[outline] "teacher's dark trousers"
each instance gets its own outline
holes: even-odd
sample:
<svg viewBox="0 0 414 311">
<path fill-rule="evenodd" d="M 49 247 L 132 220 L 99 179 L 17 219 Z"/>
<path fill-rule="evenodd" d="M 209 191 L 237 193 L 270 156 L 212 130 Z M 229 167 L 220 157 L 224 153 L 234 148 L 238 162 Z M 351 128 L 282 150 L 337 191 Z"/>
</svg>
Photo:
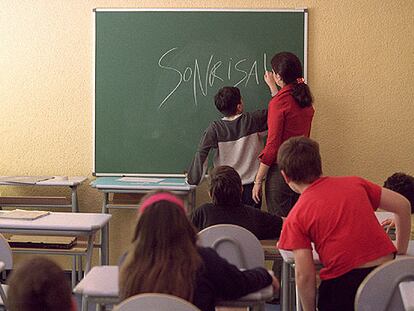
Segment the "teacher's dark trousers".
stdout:
<svg viewBox="0 0 414 311">
<path fill-rule="evenodd" d="M 298 199 L 299 198 L 299 194 L 290 189 L 284 180 L 277 165 L 273 164 L 269 169 L 266 179 L 265 184 L 265 192 L 266 202 L 267 208 L 269 213 L 282 217 L 286 217 Z"/>
</svg>

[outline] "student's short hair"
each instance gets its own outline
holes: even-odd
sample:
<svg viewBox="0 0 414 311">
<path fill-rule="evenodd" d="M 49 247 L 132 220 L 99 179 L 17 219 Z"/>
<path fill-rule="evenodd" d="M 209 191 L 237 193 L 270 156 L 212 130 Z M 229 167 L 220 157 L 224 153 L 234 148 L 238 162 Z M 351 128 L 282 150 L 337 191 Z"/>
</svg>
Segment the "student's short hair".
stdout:
<svg viewBox="0 0 414 311">
<path fill-rule="evenodd" d="M 309 138 L 302 136 L 297 137 L 293 137 L 285 141 L 280 147 L 278 152 L 277 161 L 279 169 L 284 171 L 284 172 L 293 182 L 304 183 L 311 183 L 317 179 L 322 175 L 322 168 L 321 157 L 319 151 L 319 144 L 315 141 Z"/>
<path fill-rule="evenodd" d="M 69 280 L 65 277 L 63 270 L 54 262 L 44 257 L 33 257 L 19 264 L 12 272 L 8 280 L 9 288 L 7 294 L 7 301 L 6 305 L 8 310 L 13 311 L 68 311 L 72 310 L 72 303 L 71 288 L 69 284 Z"/>
<path fill-rule="evenodd" d="M 387 178 L 384 183 L 384 187 L 400 194 L 407 198 L 411 205 L 411 213 L 414 213 L 414 177 L 405 173 L 401 172 L 397 172 Z"/>
<path fill-rule="evenodd" d="M 241 97 L 240 90 L 236 87 L 222 87 L 215 96 L 214 99 L 216 108 L 225 116 L 228 117 L 236 114 L 237 106 L 241 101 Z"/>
<path fill-rule="evenodd" d="M 239 175 L 236 170 L 229 166 L 218 166 L 211 170 L 210 175 L 210 181 L 209 190 L 212 200 L 215 205 L 226 206 L 232 207 L 240 205 L 242 197 L 242 186 L 241 179 Z"/>
</svg>

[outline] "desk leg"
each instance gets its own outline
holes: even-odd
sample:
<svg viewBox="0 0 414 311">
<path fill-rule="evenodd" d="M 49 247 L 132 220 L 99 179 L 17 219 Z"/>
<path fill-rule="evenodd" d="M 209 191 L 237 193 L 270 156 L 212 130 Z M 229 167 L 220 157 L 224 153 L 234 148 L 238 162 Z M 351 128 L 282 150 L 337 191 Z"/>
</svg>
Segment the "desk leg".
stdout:
<svg viewBox="0 0 414 311">
<path fill-rule="evenodd" d="M 296 295 L 295 293 L 296 303 L 296 311 L 302 311 L 302 306 L 301 304 L 299 295 L 297 286 L 296 285 L 295 283 L 295 291 Z"/>
<path fill-rule="evenodd" d="M 77 279 L 78 281 L 82 280 L 83 276 L 83 269 L 82 256 L 77 256 L 78 258 L 78 265 L 77 269 L 78 273 Z"/>
<path fill-rule="evenodd" d="M 281 304 L 281 311 L 289 311 L 289 286 L 290 288 L 289 279 L 289 265 L 287 262 L 283 261 L 282 265 L 281 282 L 281 291 L 282 295 Z"/>
<path fill-rule="evenodd" d="M 72 288 L 74 288 L 76 284 L 76 271 L 77 259 L 76 261 L 77 256 L 75 255 L 73 255 L 72 258 L 72 267 L 71 276 Z"/>
<path fill-rule="evenodd" d="M 192 189 L 190 194 L 191 198 L 190 201 L 191 199 L 191 211 L 195 210 L 196 206 L 195 207 L 196 203 L 196 189 Z"/>
<path fill-rule="evenodd" d="M 100 243 L 101 241 L 100 252 L 100 265 L 108 265 L 109 263 L 109 221 L 101 230 L 101 236 Z M 109 199 L 109 193 L 105 192 L 104 193 L 104 197 L 102 209 L 102 213 L 106 214 L 107 212 L 108 214 L 108 209 L 107 207 Z"/>
<path fill-rule="evenodd" d="M 289 281 L 289 310 L 291 310 L 295 309 L 296 303 L 296 286 L 295 273 L 295 269 L 294 264 L 290 265 L 289 266 L 289 275 L 288 273 Z"/>
<path fill-rule="evenodd" d="M 86 274 L 90 271 L 91 267 L 92 257 L 93 249 L 94 245 L 93 244 L 94 238 L 94 234 L 90 234 L 88 237 L 87 248 L 86 261 L 85 274 Z"/>
<path fill-rule="evenodd" d="M 88 311 L 88 304 L 87 297 L 86 295 L 82 295 L 82 298 L 81 311 Z"/>
<path fill-rule="evenodd" d="M 72 212 L 79 212 L 78 203 L 77 190 L 77 186 L 71 186 L 71 198 L 72 208 Z"/>
</svg>

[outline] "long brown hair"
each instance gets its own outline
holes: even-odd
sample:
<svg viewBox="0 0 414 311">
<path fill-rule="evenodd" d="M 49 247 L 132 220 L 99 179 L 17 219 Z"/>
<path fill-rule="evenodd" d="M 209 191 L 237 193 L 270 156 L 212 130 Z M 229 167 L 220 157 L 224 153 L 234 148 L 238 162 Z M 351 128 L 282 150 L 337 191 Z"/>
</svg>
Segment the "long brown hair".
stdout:
<svg viewBox="0 0 414 311">
<path fill-rule="evenodd" d="M 139 217 L 135 230 L 132 243 L 125 260 L 120 269 L 120 295 L 121 301 L 136 294 L 149 292 L 171 294 L 192 302 L 197 271 L 201 265 L 201 259 L 196 249 L 197 232 L 187 218 L 181 207 L 169 201 L 161 200 L 150 205 Z"/>
</svg>

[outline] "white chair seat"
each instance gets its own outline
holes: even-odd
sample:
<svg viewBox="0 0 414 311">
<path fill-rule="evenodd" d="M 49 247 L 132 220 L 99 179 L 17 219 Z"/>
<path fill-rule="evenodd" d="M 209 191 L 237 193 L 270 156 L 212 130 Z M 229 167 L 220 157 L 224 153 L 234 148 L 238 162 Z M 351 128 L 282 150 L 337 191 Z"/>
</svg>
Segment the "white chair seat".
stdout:
<svg viewBox="0 0 414 311">
<path fill-rule="evenodd" d="M 212 247 L 218 254 L 229 262 L 241 269 L 249 269 L 259 267 L 264 267 L 264 252 L 260 242 L 253 233 L 242 227 L 236 225 L 224 224 L 220 224 L 205 228 L 198 233 L 198 245 L 206 247 Z"/>
<path fill-rule="evenodd" d="M 197 307 L 186 301 L 178 297 L 170 295 L 153 293 L 149 293 L 147 294 L 142 294 L 133 296 L 124 301 L 120 304 L 115 307 L 113 311 L 138 311 L 136 310 L 145 311 L 172 311 L 170 310 L 179 311 L 200 311 Z"/>
<path fill-rule="evenodd" d="M 250 269 L 260 267 L 264 267 L 264 252 L 260 242 L 253 233 L 242 227 L 236 225 L 226 224 L 220 224 L 205 228 L 199 232 L 198 245 L 206 247 L 211 247 L 222 257 L 232 264 L 236 266 L 240 269 Z M 272 299 L 274 294 L 272 284 L 261 290 L 247 295 L 236 300 L 222 301 L 217 302 L 215 306 L 236 307 L 249 307 L 252 309 L 264 310 L 264 303 Z"/>
<path fill-rule="evenodd" d="M 404 307 L 404 297 L 401 296 L 407 291 L 412 293 L 414 292 L 414 288 L 409 289 L 405 288 L 410 285 L 410 281 L 414 281 L 414 258 L 404 257 L 386 263 L 373 270 L 364 280 L 359 287 L 355 299 L 355 311 L 386 311 L 390 310 L 397 311 L 411 310 Z M 406 283 L 401 293 L 399 286 L 402 282 Z M 408 303 L 411 299 L 405 299 Z"/>
</svg>

